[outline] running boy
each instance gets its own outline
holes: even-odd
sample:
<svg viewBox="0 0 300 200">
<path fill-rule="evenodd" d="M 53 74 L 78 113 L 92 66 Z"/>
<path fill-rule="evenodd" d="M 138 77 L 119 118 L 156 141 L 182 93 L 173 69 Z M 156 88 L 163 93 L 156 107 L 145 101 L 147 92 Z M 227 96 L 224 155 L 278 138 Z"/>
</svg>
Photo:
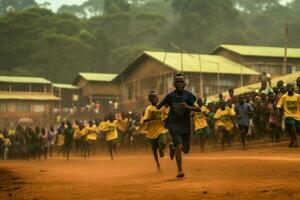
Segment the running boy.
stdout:
<svg viewBox="0 0 300 200">
<path fill-rule="evenodd" d="M 186 85 L 185 77 L 182 73 L 177 73 L 174 77 L 173 83 L 175 90 L 168 94 L 157 107 L 157 109 L 160 109 L 167 104 L 170 108 L 166 124 L 166 127 L 169 131 L 171 135 L 173 143 L 176 148 L 175 150 L 173 147 L 170 153 L 171 158 L 173 158 L 175 153 L 178 170 L 177 178 L 184 178 L 184 173 L 182 167 L 182 150 L 184 153 L 188 153 L 190 148 L 190 136 L 191 132 L 190 113 L 192 111 L 200 112 L 201 111 L 200 107 L 196 106 L 196 97 L 190 92 L 184 89 Z"/>
<path fill-rule="evenodd" d="M 146 128 L 146 136 L 150 141 L 153 154 L 157 167 L 158 172 L 160 169 L 160 164 L 158 158 L 158 151 L 161 158 L 164 156 L 164 151 L 166 144 L 166 134 L 168 130 L 164 128 L 164 121 L 163 123 L 164 116 L 167 111 L 166 107 L 162 107 L 161 109 L 157 109 L 156 106 L 158 102 L 158 95 L 153 91 L 148 94 L 148 100 L 152 103 L 146 109 L 142 120 L 144 124 L 145 122 Z"/>
<path fill-rule="evenodd" d="M 114 159 L 113 154 L 113 152 L 116 153 L 117 142 L 118 136 L 118 122 L 119 121 L 115 120 L 115 115 L 114 113 L 110 113 L 108 117 L 108 122 L 107 120 L 103 126 L 103 128 L 104 129 L 100 130 L 106 133 L 106 140 L 109 152 L 112 161 Z"/>
<path fill-rule="evenodd" d="M 232 118 L 234 115 L 233 111 L 231 108 L 227 107 L 225 102 L 224 101 L 220 101 L 220 107 L 216 112 L 214 117 L 216 120 L 216 124 L 215 122 L 218 137 L 221 141 L 223 150 L 224 149 L 225 141 L 225 137 L 227 140 L 228 146 L 230 146 L 230 131 L 232 127 Z"/>
<path fill-rule="evenodd" d="M 196 135 L 200 137 L 200 146 L 203 151 L 204 149 L 205 143 L 207 138 L 210 134 L 207 122 L 207 119 L 209 111 L 207 107 L 204 105 L 202 100 L 201 97 L 198 97 L 197 103 L 200 108 L 201 108 L 201 112 L 198 112 L 194 113 L 195 132 Z"/>
<path fill-rule="evenodd" d="M 277 109 L 283 108 L 283 112 L 284 114 L 286 127 L 291 139 L 289 146 L 290 148 L 293 147 L 297 147 L 297 128 L 299 133 L 300 119 L 300 95 L 294 93 L 295 88 L 293 83 L 288 83 L 286 87 L 287 91 L 287 93 L 282 96 L 279 100 L 276 107 L 279 108 Z"/>
<path fill-rule="evenodd" d="M 71 151 L 73 144 L 73 139 L 74 129 L 73 129 L 71 121 L 67 121 L 67 128 L 65 128 L 63 132 L 64 138 L 64 148 L 66 155 L 66 159 L 69 160 L 70 151 Z"/>
</svg>

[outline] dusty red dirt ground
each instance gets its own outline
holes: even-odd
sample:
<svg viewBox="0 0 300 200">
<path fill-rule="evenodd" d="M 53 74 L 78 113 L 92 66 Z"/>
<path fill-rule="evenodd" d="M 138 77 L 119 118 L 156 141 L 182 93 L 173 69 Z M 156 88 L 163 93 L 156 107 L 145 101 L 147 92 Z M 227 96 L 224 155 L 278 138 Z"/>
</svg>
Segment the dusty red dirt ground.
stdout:
<svg viewBox="0 0 300 200">
<path fill-rule="evenodd" d="M 132 200 L 185 199 L 206 199 L 223 200 L 230 199 L 253 200 L 267 199 L 278 200 L 293 200 L 300 199 L 300 148 L 288 149 L 285 145 L 275 147 L 264 147 L 242 150 L 238 148 L 222 151 L 199 152 L 199 149 L 194 148 L 192 153 L 184 157 L 184 167 L 187 177 L 180 181 L 175 178 L 176 172 L 176 164 L 167 157 L 162 160 L 162 173 L 157 173 L 150 152 L 125 155 L 118 155 L 114 161 L 109 160 L 107 156 L 91 157 L 85 161 L 79 157 L 71 157 L 70 161 L 59 158 L 37 161 L 0 161 L 0 199 L 15 199 L 19 200 L 26 199 L 53 199 L 57 200 L 70 199 Z"/>
</svg>

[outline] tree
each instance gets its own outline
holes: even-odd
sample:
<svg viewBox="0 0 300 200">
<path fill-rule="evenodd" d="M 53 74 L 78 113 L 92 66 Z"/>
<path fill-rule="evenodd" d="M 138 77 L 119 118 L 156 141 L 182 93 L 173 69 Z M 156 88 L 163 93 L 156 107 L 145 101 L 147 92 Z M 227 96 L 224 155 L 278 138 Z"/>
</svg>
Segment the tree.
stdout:
<svg viewBox="0 0 300 200">
<path fill-rule="evenodd" d="M 36 4 L 35 0 L 0 0 L 0 15 L 3 15 L 9 12 L 10 11 L 17 11 L 25 9 L 31 7 L 37 6 L 37 2 Z"/>
<path fill-rule="evenodd" d="M 130 9 L 130 3 L 129 5 L 128 1 L 124 0 L 105 0 L 104 5 L 104 10 L 105 14 L 112 14 L 122 12 L 128 12 Z"/>
<path fill-rule="evenodd" d="M 267 10 L 280 5 L 280 1 L 278 0 L 234 0 L 234 2 L 239 9 L 248 13 L 261 13 Z"/>
</svg>

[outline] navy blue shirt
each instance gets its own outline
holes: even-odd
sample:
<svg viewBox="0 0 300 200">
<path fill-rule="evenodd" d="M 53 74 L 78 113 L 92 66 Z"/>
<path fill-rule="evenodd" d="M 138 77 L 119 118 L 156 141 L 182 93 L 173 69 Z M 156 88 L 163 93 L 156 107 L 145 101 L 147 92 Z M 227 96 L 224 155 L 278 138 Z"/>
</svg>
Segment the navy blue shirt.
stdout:
<svg viewBox="0 0 300 200">
<path fill-rule="evenodd" d="M 183 102 L 190 106 L 193 106 L 196 101 L 196 98 L 191 92 L 184 90 L 181 96 L 180 97 L 176 97 L 176 92 L 174 91 L 168 94 L 162 101 L 159 105 L 159 107 L 161 107 L 167 104 L 170 108 L 169 114 L 167 120 L 166 125 L 165 127 L 171 131 L 176 132 L 183 134 L 189 134 L 191 129 L 190 114 L 191 110 L 181 108 L 180 104 Z"/>
</svg>

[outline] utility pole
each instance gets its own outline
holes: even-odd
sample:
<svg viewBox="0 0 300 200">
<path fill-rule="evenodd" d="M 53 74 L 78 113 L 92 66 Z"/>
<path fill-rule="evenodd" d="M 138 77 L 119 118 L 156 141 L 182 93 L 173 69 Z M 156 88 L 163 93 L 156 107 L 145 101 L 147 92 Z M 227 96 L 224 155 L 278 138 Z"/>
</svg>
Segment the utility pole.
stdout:
<svg viewBox="0 0 300 200">
<path fill-rule="evenodd" d="M 284 44 L 285 48 L 284 49 L 284 60 L 282 72 L 282 75 L 285 75 L 287 72 L 287 65 L 286 67 L 287 61 L 287 54 L 288 38 L 288 22 L 286 22 L 285 25 L 285 29 Z"/>
</svg>

